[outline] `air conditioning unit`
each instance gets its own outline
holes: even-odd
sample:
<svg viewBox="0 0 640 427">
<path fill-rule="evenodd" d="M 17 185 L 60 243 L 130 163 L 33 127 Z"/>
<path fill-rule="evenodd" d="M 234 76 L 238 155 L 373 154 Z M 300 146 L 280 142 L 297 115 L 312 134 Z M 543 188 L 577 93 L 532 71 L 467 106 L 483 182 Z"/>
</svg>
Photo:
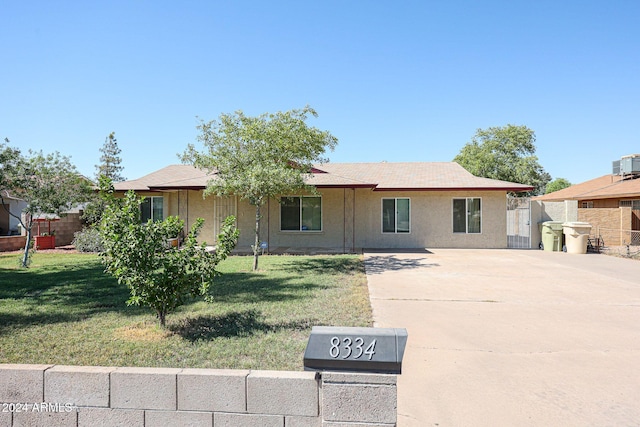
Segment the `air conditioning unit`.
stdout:
<svg viewBox="0 0 640 427">
<path fill-rule="evenodd" d="M 621 161 L 619 160 L 612 162 L 612 175 L 619 175 L 621 174 L 620 169 L 621 169 L 620 165 Z"/>
<path fill-rule="evenodd" d="M 640 174 L 640 154 L 635 154 L 631 155 L 623 156 L 620 161 L 620 174 L 624 175 L 631 174 Z"/>
</svg>

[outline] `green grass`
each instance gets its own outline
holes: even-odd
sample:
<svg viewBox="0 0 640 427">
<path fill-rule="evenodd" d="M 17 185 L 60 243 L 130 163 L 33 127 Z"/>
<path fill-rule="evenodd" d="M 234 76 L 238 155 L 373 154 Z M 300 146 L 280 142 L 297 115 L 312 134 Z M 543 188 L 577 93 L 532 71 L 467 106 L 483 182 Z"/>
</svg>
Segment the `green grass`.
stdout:
<svg viewBox="0 0 640 427">
<path fill-rule="evenodd" d="M 362 260 L 359 256 L 261 256 L 261 272 L 252 273 L 250 257 L 231 257 L 218 266 L 224 275 L 217 278 L 213 288 L 215 302 L 192 301 L 168 316 L 166 329 L 159 328 L 156 318 L 147 308 L 125 306 L 129 290 L 104 273 L 99 259 L 96 255 L 36 253 L 28 270 L 17 269 L 17 255 L 0 255 L 0 363 L 31 363 L 105 366 L 137 366 L 300 370 L 305 346 L 312 325 L 370 326 L 372 320 Z"/>
</svg>

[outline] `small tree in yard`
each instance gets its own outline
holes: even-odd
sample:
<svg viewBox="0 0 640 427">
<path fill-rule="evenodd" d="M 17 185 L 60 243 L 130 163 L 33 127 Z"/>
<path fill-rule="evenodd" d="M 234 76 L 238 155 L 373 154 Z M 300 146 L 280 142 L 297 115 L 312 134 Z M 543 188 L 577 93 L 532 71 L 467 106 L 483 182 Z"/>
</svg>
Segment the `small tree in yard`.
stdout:
<svg viewBox="0 0 640 427">
<path fill-rule="evenodd" d="M 187 236 L 183 246 L 179 248 L 168 245 L 166 240 L 176 237 L 183 228 L 185 222 L 176 217 L 169 217 L 163 221 L 141 223 L 140 205 L 143 199 L 138 198 L 132 191 L 128 192 L 123 199 L 116 199 L 111 196 L 112 190 L 103 188 L 102 192 L 108 200 L 107 205 L 100 227 L 105 249 L 102 253 L 107 272 L 117 278 L 118 282 L 128 285 L 131 295 L 126 304 L 149 306 L 156 314 L 162 327 L 166 325 L 166 316 L 185 302 L 187 298 L 200 296 L 208 299 L 210 286 L 215 275 L 217 264 L 226 258 L 236 244 L 239 232 L 235 228 L 235 217 L 229 217 L 225 220 L 215 253 L 208 253 L 205 244 L 198 245 L 196 237 L 204 222 L 202 218 L 197 219 Z"/>
<path fill-rule="evenodd" d="M 23 157 L 16 149 L 9 149 L 5 147 L 2 151 L 7 155 L 13 153 L 6 161 L 0 184 L 16 198 L 23 200 L 27 205 L 23 212 L 24 218 L 10 212 L 20 223 L 27 233 L 26 243 L 21 265 L 28 268 L 31 242 L 33 235 L 34 215 L 41 214 L 54 214 L 60 216 L 76 205 L 87 200 L 90 190 L 88 181 L 79 174 L 69 158 L 58 153 L 48 154 L 29 152 L 29 157 Z M 0 192 L 0 203 L 3 196 Z"/>
<path fill-rule="evenodd" d="M 333 149 L 337 143 L 337 139 L 329 133 L 307 125 L 306 121 L 309 115 L 317 118 L 317 113 L 308 106 L 300 110 L 293 110 L 272 114 L 266 113 L 256 117 L 250 117 L 239 111 L 233 114 L 221 114 L 218 121 L 201 122 L 198 126 L 200 133 L 197 139 L 205 145 L 205 151 L 200 153 L 190 144 L 182 157 L 184 162 L 190 163 L 199 168 L 215 173 L 215 178 L 208 183 L 205 195 L 214 194 L 221 196 L 235 195 L 246 200 L 255 207 L 255 238 L 252 247 L 254 256 L 253 271 L 257 270 L 260 239 L 260 229 L 261 209 L 269 198 L 304 189 L 314 192 L 315 188 L 306 185 L 305 180 L 311 173 L 313 164 L 329 161 L 322 156 L 327 149 Z"/>
</svg>

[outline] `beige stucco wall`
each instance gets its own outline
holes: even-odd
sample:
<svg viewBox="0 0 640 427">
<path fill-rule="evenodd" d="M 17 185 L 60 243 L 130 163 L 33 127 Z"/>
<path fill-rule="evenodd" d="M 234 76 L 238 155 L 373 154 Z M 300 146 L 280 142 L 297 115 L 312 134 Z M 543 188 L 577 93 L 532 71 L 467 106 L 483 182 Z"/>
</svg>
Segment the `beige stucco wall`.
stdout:
<svg viewBox="0 0 640 427">
<path fill-rule="evenodd" d="M 237 216 L 237 224 L 240 234 L 237 249 L 243 251 L 250 251 L 255 239 L 255 228 L 256 208 L 248 203 L 246 200 L 238 200 Z M 267 225 L 268 211 L 267 207 L 263 207 L 261 210 L 262 220 L 260 221 L 261 235 L 261 240 L 266 241 L 265 237 L 268 229 Z"/>
<path fill-rule="evenodd" d="M 197 218 L 202 217 L 205 221 L 204 225 L 199 236 L 199 241 L 213 244 L 215 241 L 213 216 L 214 196 L 203 198 L 203 192 L 198 190 L 181 190 L 179 191 L 154 191 L 138 192 L 138 196 L 151 197 L 163 197 L 163 210 L 164 218 L 171 216 L 178 216 L 185 221 L 185 226 L 184 230 L 186 234 Z"/>
<path fill-rule="evenodd" d="M 356 247 L 365 248 L 507 248 L 506 228 L 506 192 L 379 192 L 360 188 L 356 193 Z M 410 210 L 411 231 L 407 234 L 398 234 L 382 233 L 382 218 L 381 211 L 382 199 L 389 197 L 407 197 L 411 199 Z M 453 233 L 453 198 L 480 197 L 482 201 L 482 232 L 478 234 Z"/>
<path fill-rule="evenodd" d="M 205 221 L 198 240 L 210 244 L 214 244 L 216 240 L 214 230 L 214 204 L 215 198 L 214 196 L 210 196 L 203 198 L 202 191 L 196 191 L 190 190 L 187 191 L 188 201 L 188 216 L 189 220 L 187 226 L 191 227 L 197 218 L 203 218 Z"/>
<path fill-rule="evenodd" d="M 300 232 L 280 231 L 280 206 L 277 200 L 270 200 L 262 210 L 261 231 L 261 241 L 267 242 L 270 251 L 283 251 L 304 248 L 323 249 L 341 252 L 350 252 L 364 248 L 506 248 L 506 194 L 502 192 L 483 191 L 475 192 L 385 192 L 368 189 L 320 189 L 322 200 L 322 232 Z M 201 191 L 182 191 L 180 192 L 153 194 L 165 196 L 165 215 L 179 215 L 190 226 L 198 216 L 204 218 L 205 223 L 199 239 L 211 244 L 215 242 L 214 217 L 215 195 L 203 199 Z M 407 234 L 381 233 L 381 214 L 382 198 L 405 197 L 411 199 L 411 231 Z M 478 234 L 453 233 L 453 198 L 478 197 L 482 199 L 482 232 Z M 237 204 L 237 223 L 241 233 L 237 249 L 241 251 L 250 251 L 254 240 L 255 208 L 246 201 L 239 200 Z"/>
<path fill-rule="evenodd" d="M 322 231 L 304 232 L 280 231 L 280 205 L 277 200 L 269 200 L 262 210 L 261 233 L 261 241 L 267 242 L 269 249 L 281 251 L 298 248 L 320 248 L 348 252 L 352 251 L 353 240 L 349 233 L 353 223 L 351 210 L 345 210 L 345 204 L 349 207 L 354 190 L 346 189 L 325 189 L 320 192 L 322 199 Z M 238 245 L 238 250 L 249 250 L 254 241 L 255 217 L 255 207 L 250 205 L 245 201 L 238 201 L 238 226 L 241 231 L 240 239 Z M 345 219 L 350 222 L 345 226 Z"/>
</svg>

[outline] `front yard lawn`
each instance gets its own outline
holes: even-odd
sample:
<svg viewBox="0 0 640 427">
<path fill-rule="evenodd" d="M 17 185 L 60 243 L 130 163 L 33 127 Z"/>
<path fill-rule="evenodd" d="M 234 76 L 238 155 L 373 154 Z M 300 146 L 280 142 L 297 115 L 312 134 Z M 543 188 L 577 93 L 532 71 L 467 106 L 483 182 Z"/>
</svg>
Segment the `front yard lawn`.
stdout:
<svg viewBox="0 0 640 427">
<path fill-rule="evenodd" d="M 167 317 L 167 329 L 161 329 L 150 309 L 125 306 L 130 292 L 106 274 L 98 256 L 82 254 L 36 253 L 28 270 L 17 269 L 17 255 L 0 255 L 0 363 L 21 363 L 114 366 L 133 366 L 301 370 L 304 350 L 312 325 L 371 326 L 372 320 L 362 258 L 358 256 L 265 256 L 261 258 L 261 272 L 251 272 L 252 257 L 233 256 L 218 266 L 224 275 L 217 277 L 213 286 L 214 304 L 194 300 Z"/>
</svg>

